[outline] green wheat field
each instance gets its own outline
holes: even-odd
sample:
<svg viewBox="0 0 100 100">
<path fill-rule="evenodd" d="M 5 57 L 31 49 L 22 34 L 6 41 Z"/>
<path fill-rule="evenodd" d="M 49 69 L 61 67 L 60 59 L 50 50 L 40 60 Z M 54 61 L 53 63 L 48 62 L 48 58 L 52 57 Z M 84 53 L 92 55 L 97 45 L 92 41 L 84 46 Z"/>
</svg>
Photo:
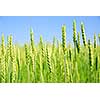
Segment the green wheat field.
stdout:
<svg viewBox="0 0 100 100">
<path fill-rule="evenodd" d="M 83 23 L 81 23 L 81 32 L 77 32 L 76 29 L 76 22 L 74 19 L 73 24 L 73 39 L 72 43 L 67 43 L 67 38 L 66 27 L 64 24 L 61 28 L 62 34 L 61 32 L 62 41 L 60 41 L 55 37 L 54 36 L 53 41 L 54 42 L 50 43 L 44 41 L 42 36 L 40 36 L 39 44 L 35 44 L 34 40 L 34 36 L 35 32 L 34 34 L 31 27 L 30 30 L 30 35 L 29 33 L 30 38 L 30 42 L 26 43 L 22 46 L 13 43 L 13 36 L 11 35 L 8 36 L 6 41 L 3 33 L 1 37 L 0 52 L 0 82 L 3 83 L 99 83 L 100 81 L 100 59 L 99 61 L 100 55 L 100 35 L 99 33 L 97 37 L 95 33 L 94 35 L 94 39 L 92 42 L 91 39 L 86 39 L 85 27 Z M 99 41 L 98 43 L 96 42 Z"/>
</svg>

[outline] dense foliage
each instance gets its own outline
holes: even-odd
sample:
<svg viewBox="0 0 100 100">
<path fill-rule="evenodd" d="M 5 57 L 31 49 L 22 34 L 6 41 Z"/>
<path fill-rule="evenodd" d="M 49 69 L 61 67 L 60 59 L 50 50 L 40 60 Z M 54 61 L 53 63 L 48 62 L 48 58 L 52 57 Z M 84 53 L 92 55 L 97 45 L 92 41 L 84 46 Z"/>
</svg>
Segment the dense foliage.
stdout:
<svg viewBox="0 0 100 100">
<path fill-rule="evenodd" d="M 73 24 L 73 44 L 67 44 L 66 41 L 67 37 L 66 32 L 66 27 L 64 24 L 62 27 L 62 42 L 58 41 L 54 36 L 53 41 L 53 43 L 48 43 L 44 42 L 42 36 L 40 36 L 40 40 L 37 46 L 34 42 L 34 35 L 32 29 L 30 29 L 30 44 L 27 43 L 23 45 L 25 46 L 20 46 L 17 44 L 13 44 L 13 39 L 12 35 L 8 36 L 7 40 L 7 44 L 5 44 L 5 40 L 4 35 L 3 33 L 1 37 L 0 54 L 0 82 L 5 83 L 43 83 L 41 82 L 48 83 L 74 83 L 79 83 L 100 82 L 100 59 L 99 61 L 100 55 L 100 33 L 97 38 L 96 34 L 94 34 L 94 42 L 93 40 L 92 44 L 90 39 L 87 40 L 86 37 L 85 28 L 83 23 L 81 23 L 81 32 L 77 32 L 76 29 L 76 22 L 74 19 Z M 83 42 L 83 44 L 80 43 L 81 39 Z M 99 43 L 97 45 L 97 41 L 98 39 Z"/>
</svg>

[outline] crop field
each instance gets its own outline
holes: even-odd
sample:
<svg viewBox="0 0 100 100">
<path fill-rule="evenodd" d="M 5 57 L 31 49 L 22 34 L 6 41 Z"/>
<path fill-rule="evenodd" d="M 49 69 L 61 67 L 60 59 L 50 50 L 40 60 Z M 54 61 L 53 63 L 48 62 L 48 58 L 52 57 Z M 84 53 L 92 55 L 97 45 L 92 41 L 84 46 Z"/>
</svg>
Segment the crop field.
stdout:
<svg viewBox="0 0 100 100">
<path fill-rule="evenodd" d="M 74 19 L 73 24 L 73 40 L 71 44 L 66 42 L 67 41 L 66 24 L 61 27 L 62 34 L 61 32 L 62 41 L 60 41 L 55 37 L 54 36 L 53 41 L 54 42 L 50 43 L 44 41 L 42 36 L 40 36 L 39 44 L 35 44 L 34 40 L 34 36 L 35 32 L 34 34 L 31 27 L 30 30 L 30 35 L 29 33 L 30 38 L 30 42 L 26 43 L 22 46 L 13 43 L 13 36 L 11 35 L 8 36 L 6 42 L 5 39 L 4 34 L 1 35 L 0 52 L 0 82 L 3 83 L 99 83 L 100 81 L 100 59 L 99 61 L 100 55 L 100 35 L 98 32 L 98 37 L 94 32 L 94 40 L 92 41 L 86 37 L 84 22 L 80 24 L 81 30 L 80 32 L 77 32 L 76 26 L 76 22 Z"/>
</svg>

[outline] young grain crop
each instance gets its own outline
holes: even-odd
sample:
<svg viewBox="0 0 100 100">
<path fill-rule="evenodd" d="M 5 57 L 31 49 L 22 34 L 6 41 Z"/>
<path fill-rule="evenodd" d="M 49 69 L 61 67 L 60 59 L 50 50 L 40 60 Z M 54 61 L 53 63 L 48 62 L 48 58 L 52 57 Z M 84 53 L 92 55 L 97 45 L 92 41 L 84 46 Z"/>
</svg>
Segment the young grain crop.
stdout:
<svg viewBox="0 0 100 100">
<path fill-rule="evenodd" d="M 83 42 L 84 46 L 88 45 L 87 44 L 86 41 L 85 28 L 83 23 L 81 23 L 81 29 Z"/>
<path fill-rule="evenodd" d="M 88 43 L 88 45 L 86 39 L 85 27 L 83 23 L 81 23 L 81 32 L 77 32 L 76 21 L 74 20 L 72 26 L 73 30 L 73 40 L 72 43 L 67 43 L 66 34 L 66 25 L 61 26 L 61 31 L 62 41 L 59 41 L 55 36 L 53 39 L 53 43 L 49 43 L 44 41 L 41 35 L 39 43 L 35 44 L 34 39 L 34 34 L 32 28 L 30 28 L 30 42 L 25 44 L 21 46 L 18 44 L 13 43 L 13 36 L 11 35 L 10 34 L 7 38 L 7 45 L 5 39 L 4 34 L 1 35 L 0 54 L 0 82 L 3 83 L 57 83 L 74 83 L 78 82 L 81 83 L 88 82 L 86 83 L 92 82 L 96 82 L 96 83 L 100 82 L 100 59 L 99 61 L 100 55 L 100 33 L 96 39 L 96 34 L 94 34 L 94 39 L 93 43 L 89 38 Z M 83 41 L 83 46 L 81 45 L 81 41 Z M 80 34 L 82 34 L 82 40 L 80 35 Z M 99 44 L 96 42 L 99 41 Z M 74 47 L 73 44 L 71 44 L 74 43 Z"/>
<path fill-rule="evenodd" d="M 89 55 L 89 65 L 90 69 L 89 67 L 90 74 L 88 75 L 90 76 L 89 79 L 91 83 L 93 80 L 93 69 L 94 71 L 93 66 L 93 55 L 92 46 L 89 38 L 88 43 Z"/>
</svg>

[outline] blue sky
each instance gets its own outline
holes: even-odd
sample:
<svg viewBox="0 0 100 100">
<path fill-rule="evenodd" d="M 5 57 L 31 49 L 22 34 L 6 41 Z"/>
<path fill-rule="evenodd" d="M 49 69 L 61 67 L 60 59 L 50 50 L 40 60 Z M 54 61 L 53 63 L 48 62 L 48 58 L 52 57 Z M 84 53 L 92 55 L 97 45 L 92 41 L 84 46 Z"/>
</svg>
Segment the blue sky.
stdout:
<svg viewBox="0 0 100 100">
<path fill-rule="evenodd" d="M 14 42 L 21 43 L 29 42 L 29 34 L 30 36 L 29 31 L 31 26 L 33 29 L 35 40 L 36 44 L 39 40 L 39 36 L 42 35 L 44 40 L 47 41 L 48 41 L 52 42 L 53 36 L 56 36 L 61 42 L 61 28 L 64 23 L 66 26 L 67 38 L 67 42 L 72 42 L 73 37 L 72 34 L 73 34 L 72 29 L 72 23 L 74 19 L 76 20 L 77 24 L 77 32 L 80 32 L 80 23 L 83 22 L 84 22 L 86 31 L 86 34 L 87 38 L 91 38 L 91 40 L 93 40 L 93 36 L 95 32 L 96 34 L 100 33 L 100 17 L 91 17 L 93 16 L 89 17 L 83 17 L 79 16 L 81 17 L 73 16 L 74 17 L 66 16 L 54 16 L 56 17 L 50 16 L 34 16 L 36 17 L 26 16 L 27 17 L 21 16 L 23 17 L 17 16 L 16 17 L 14 16 L 10 17 L 9 15 L 9 17 L 5 16 L 6 17 L 1 16 L 0 19 L 0 33 L 2 33 L 3 32 L 5 36 L 6 39 L 8 35 L 11 34 L 13 35 Z"/>
</svg>

